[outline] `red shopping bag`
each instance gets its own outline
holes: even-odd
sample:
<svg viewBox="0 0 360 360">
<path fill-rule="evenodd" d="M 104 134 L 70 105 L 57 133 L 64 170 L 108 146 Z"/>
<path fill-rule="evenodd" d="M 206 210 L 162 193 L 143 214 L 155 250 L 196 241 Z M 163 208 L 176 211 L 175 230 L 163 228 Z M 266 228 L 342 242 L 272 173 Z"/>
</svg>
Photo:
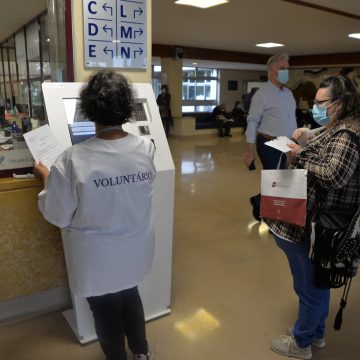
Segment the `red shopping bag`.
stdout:
<svg viewBox="0 0 360 360">
<path fill-rule="evenodd" d="M 306 219 L 307 187 L 307 170 L 303 169 L 293 169 L 291 170 L 261 170 L 261 198 L 260 215 L 262 218 L 276 220 L 304 227 Z"/>
</svg>

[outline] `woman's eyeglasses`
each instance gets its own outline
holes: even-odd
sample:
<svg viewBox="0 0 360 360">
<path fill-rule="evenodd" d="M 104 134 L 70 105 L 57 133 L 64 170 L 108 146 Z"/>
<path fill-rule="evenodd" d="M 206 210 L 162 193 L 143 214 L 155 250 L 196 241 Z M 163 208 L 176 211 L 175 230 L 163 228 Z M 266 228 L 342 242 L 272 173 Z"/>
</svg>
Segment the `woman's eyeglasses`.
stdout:
<svg viewBox="0 0 360 360">
<path fill-rule="evenodd" d="M 329 101 L 331 101 L 334 99 L 317 100 L 315 98 L 313 101 L 314 105 L 316 105 L 318 107 L 325 103 Z"/>
</svg>

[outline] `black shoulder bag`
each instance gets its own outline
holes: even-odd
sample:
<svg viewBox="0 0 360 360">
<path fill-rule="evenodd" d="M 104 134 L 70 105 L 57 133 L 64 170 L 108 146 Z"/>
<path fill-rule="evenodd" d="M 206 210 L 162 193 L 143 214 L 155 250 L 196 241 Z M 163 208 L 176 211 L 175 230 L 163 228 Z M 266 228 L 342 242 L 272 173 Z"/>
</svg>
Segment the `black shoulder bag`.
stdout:
<svg viewBox="0 0 360 360">
<path fill-rule="evenodd" d="M 329 210 L 318 208 L 312 220 L 312 242 L 311 259 L 315 267 L 315 274 L 314 278 L 315 286 L 322 288 L 338 288 L 344 286 L 344 290 L 339 309 L 335 319 L 334 326 L 334 330 L 340 330 L 342 322 L 342 314 L 347 304 L 347 300 L 352 278 L 357 274 L 357 270 L 360 259 L 360 207 L 355 207 L 354 209 L 346 210 Z M 359 139 L 354 133 L 345 129 L 340 131 L 349 133 L 360 150 Z"/>
</svg>

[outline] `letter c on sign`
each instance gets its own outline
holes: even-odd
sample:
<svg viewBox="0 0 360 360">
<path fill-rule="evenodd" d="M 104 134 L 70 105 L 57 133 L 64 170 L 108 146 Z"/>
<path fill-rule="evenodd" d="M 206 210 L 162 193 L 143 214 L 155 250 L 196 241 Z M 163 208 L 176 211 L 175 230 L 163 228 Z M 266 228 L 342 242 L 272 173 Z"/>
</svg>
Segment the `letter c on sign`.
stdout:
<svg viewBox="0 0 360 360">
<path fill-rule="evenodd" d="M 91 5 L 94 5 L 92 4 L 96 5 L 97 3 L 94 1 L 90 1 L 88 5 L 88 10 L 91 14 L 95 14 L 98 12 L 96 11 L 92 11 Z"/>
</svg>

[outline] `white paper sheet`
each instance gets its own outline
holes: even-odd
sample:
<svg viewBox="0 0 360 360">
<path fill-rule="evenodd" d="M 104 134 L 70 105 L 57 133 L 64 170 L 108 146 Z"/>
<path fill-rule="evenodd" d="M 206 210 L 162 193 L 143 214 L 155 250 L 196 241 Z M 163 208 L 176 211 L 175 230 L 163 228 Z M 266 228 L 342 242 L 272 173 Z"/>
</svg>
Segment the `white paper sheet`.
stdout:
<svg viewBox="0 0 360 360">
<path fill-rule="evenodd" d="M 289 144 L 297 144 L 286 136 L 280 136 L 273 140 L 271 140 L 267 142 L 265 142 L 265 145 L 267 145 L 276 149 L 282 152 L 286 153 L 292 150 L 286 145 Z"/>
<path fill-rule="evenodd" d="M 49 126 L 50 125 L 44 125 L 34 130 L 24 134 L 24 138 L 31 153 L 35 161 L 41 161 L 49 169 L 56 159 L 63 151 L 59 143 L 56 139 Z"/>
</svg>

